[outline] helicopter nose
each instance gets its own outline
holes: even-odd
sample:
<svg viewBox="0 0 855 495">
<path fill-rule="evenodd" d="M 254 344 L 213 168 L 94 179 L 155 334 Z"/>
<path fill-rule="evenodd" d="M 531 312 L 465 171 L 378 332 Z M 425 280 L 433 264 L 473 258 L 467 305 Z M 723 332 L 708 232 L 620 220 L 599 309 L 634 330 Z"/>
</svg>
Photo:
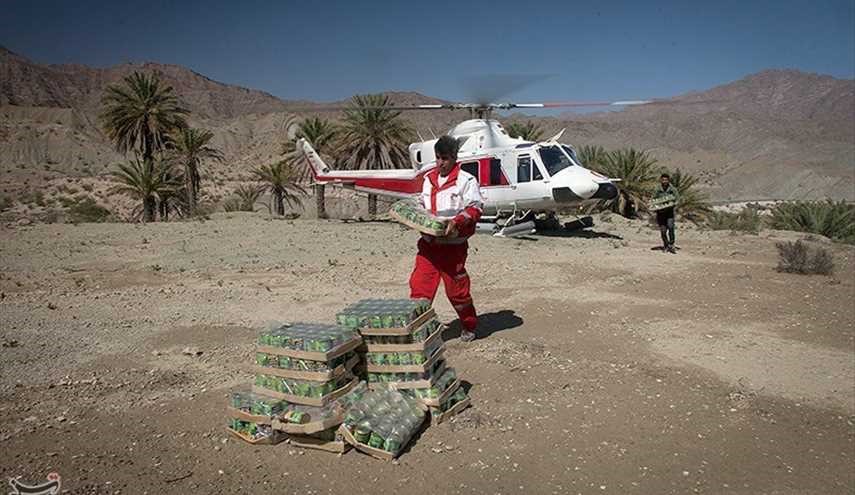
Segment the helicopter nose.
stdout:
<svg viewBox="0 0 855 495">
<path fill-rule="evenodd" d="M 571 178 L 571 180 L 565 182 L 559 187 L 553 187 L 552 191 L 555 202 L 577 202 L 591 198 L 598 190 L 598 184 L 592 180 L 575 178 Z"/>
<path fill-rule="evenodd" d="M 616 186 L 611 183 L 592 183 L 583 190 L 576 191 L 577 188 L 563 187 L 557 187 L 552 189 L 553 197 L 556 202 L 574 202 L 592 199 L 600 199 L 607 200 L 616 198 L 618 193 Z"/>
<path fill-rule="evenodd" d="M 616 198 L 618 194 L 617 188 L 614 184 L 610 182 L 600 183 L 597 190 L 592 197 L 593 198 L 605 200 L 610 200 Z"/>
</svg>

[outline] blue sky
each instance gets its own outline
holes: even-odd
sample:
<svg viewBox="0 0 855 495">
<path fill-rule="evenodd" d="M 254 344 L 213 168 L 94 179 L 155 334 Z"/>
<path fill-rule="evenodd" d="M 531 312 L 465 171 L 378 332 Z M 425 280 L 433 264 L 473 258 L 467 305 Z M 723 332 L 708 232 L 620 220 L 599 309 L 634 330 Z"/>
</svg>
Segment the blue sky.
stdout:
<svg viewBox="0 0 855 495">
<path fill-rule="evenodd" d="M 0 24 L 0 45 L 41 63 L 79 63 L 103 67 L 130 61 L 152 61 L 184 65 L 215 80 L 260 89 L 286 99 L 338 100 L 353 94 L 389 90 L 408 90 L 457 101 L 466 100 L 472 91 L 464 83 L 472 77 L 496 74 L 531 74 L 534 82 L 502 100 L 539 101 L 665 97 L 715 86 L 767 68 L 793 68 L 851 79 L 855 73 L 855 1 L 733 1 L 729 0 L 640 2 L 372 1 L 244 1 L 240 2 L 151 0 L 141 3 L 127 2 L 4 0 Z"/>
</svg>

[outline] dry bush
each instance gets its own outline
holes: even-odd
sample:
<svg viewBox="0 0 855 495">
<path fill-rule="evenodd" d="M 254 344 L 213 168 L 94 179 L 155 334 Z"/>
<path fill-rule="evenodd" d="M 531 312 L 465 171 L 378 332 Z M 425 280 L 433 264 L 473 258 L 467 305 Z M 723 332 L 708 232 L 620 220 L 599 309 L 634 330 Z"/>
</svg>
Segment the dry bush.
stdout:
<svg viewBox="0 0 855 495">
<path fill-rule="evenodd" d="M 834 267 L 833 256 L 831 252 L 824 248 L 819 246 L 812 246 L 799 240 L 795 242 L 782 242 L 776 243 L 776 247 L 779 253 L 778 271 L 787 273 L 810 274 L 817 274 L 828 275 L 832 274 Z"/>
</svg>

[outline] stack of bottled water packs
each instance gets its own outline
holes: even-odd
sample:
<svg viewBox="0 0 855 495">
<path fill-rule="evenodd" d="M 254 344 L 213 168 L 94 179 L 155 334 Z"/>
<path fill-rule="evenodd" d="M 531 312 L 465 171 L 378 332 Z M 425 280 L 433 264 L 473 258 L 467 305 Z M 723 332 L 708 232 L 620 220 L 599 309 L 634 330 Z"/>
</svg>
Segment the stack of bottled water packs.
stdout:
<svg viewBox="0 0 855 495">
<path fill-rule="evenodd" d="M 388 387 L 384 387 L 363 393 L 359 399 L 352 401 L 346 413 L 342 427 L 348 430 L 357 447 L 367 447 L 388 453 L 393 457 L 398 456 L 425 421 L 425 412 L 416 401 Z"/>
</svg>

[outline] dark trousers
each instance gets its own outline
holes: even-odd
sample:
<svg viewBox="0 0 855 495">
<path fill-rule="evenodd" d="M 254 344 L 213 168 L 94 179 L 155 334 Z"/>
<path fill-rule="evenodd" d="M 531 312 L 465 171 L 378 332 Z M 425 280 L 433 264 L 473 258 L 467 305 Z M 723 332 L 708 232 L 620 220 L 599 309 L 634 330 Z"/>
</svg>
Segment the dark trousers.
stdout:
<svg viewBox="0 0 855 495">
<path fill-rule="evenodd" d="M 659 226 L 661 236 L 664 247 L 673 247 L 675 243 L 675 219 L 673 214 L 673 210 L 669 211 L 657 212 L 657 223 Z"/>
<path fill-rule="evenodd" d="M 674 242 L 676 239 L 674 232 L 674 215 L 656 215 L 656 221 L 659 225 L 659 233 L 662 237 L 662 245 L 666 247 L 674 247 Z"/>
<path fill-rule="evenodd" d="M 659 227 L 662 240 L 665 247 L 673 247 L 675 243 L 675 227 L 674 218 L 672 217 L 667 219 L 665 225 L 660 224 Z"/>
</svg>

